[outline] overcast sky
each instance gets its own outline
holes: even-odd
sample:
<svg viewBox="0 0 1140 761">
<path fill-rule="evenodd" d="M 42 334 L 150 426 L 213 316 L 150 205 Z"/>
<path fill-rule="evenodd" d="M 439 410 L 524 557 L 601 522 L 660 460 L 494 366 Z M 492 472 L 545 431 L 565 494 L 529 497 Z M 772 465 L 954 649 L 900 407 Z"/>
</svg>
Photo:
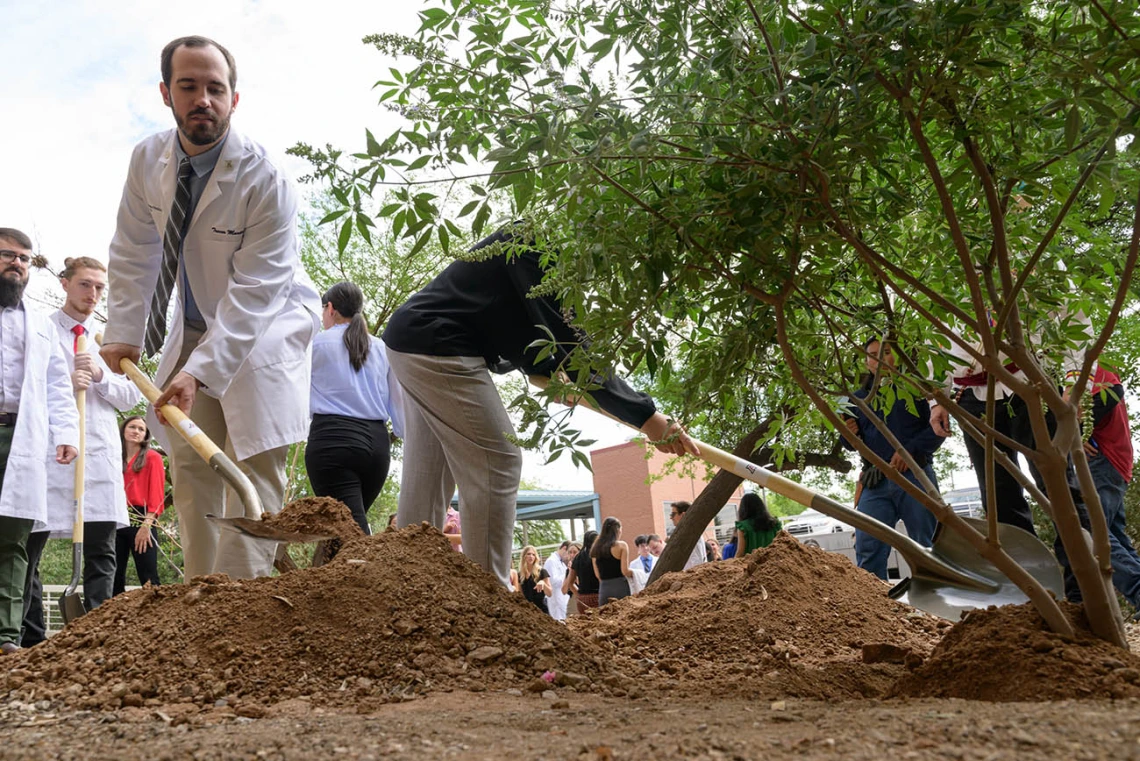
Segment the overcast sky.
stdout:
<svg viewBox="0 0 1140 761">
<path fill-rule="evenodd" d="M 364 35 L 383 32 L 415 33 L 417 2 L 323 0 L 315 3 L 292 0 L 201 0 L 190 5 L 137 0 L 54 0 L 50 3 L 0 0 L 0 19 L 4 34 L 4 66 L 0 79 L 2 174 L 0 185 L 0 225 L 26 231 L 57 272 L 67 256 L 86 255 L 106 261 L 131 150 L 144 136 L 173 127 L 173 118 L 159 96 L 159 53 L 168 40 L 194 33 L 214 38 L 229 49 L 237 61 L 239 103 L 232 124 L 280 157 L 299 140 L 320 147 L 328 143 L 354 151 L 362 146 L 365 126 L 380 136 L 397 128 L 400 119 L 379 106 L 372 87 L 396 63 L 360 41 Z M 565 458 L 549 468 L 528 455 L 523 476 L 550 488 L 591 489 L 590 473 L 574 469 Z M 628 439 L 626 429 L 583 411 L 574 416 L 603 447 Z M 42 272 L 33 274 L 34 293 L 58 288 L 53 278 Z M 286 157 L 286 167 L 295 177 L 308 171 L 306 163 Z"/>
</svg>

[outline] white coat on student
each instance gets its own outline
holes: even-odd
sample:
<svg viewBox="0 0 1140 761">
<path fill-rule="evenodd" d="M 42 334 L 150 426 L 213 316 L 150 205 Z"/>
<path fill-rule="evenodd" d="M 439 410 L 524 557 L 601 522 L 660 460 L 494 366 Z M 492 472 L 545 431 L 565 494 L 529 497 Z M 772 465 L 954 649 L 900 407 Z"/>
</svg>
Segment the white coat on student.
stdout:
<svg viewBox="0 0 1140 761">
<path fill-rule="evenodd" d="M 0 492 L 0 516 L 34 520 L 33 531 L 45 530 L 47 522 L 47 472 L 44 455 L 49 446 L 78 446 L 78 415 L 67 363 L 53 323 L 48 317 L 25 306 L 23 310 L 25 326 L 24 335 L 24 372 L 20 392 L 19 408 L 9 456 Z"/>
<path fill-rule="evenodd" d="M 82 323 L 86 329 L 86 350 L 103 372 L 101 381 L 90 384 L 85 396 L 86 420 L 84 451 L 84 522 L 115 522 L 120 528 L 129 525 L 125 493 L 117 411 L 128 411 L 140 401 L 141 395 L 134 383 L 124 376 L 112 373 L 100 357 L 93 336 L 101 329 L 94 317 L 89 317 Z M 48 480 L 47 495 L 47 527 L 53 538 L 70 537 L 74 526 L 74 465 L 59 465 L 56 461 L 54 447 L 48 447 L 46 464 Z M 50 317 L 67 362 L 69 375 L 74 370 L 75 344 L 74 326 L 80 323 L 61 310 L 57 310 Z"/>
</svg>

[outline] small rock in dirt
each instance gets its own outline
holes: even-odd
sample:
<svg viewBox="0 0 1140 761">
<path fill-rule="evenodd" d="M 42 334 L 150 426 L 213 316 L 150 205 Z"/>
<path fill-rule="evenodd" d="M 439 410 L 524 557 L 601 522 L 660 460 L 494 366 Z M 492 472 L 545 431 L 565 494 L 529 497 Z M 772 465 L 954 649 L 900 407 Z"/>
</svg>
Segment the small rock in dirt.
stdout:
<svg viewBox="0 0 1140 761">
<path fill-rule="evenodd" d="M 500 648 L 492 646 L 484 646 L 479 647 L 467 654 L 467 659 L 474 663 L 482 664 L 490 662 L 502 656 L 504 651 Z"/>
<path fill-rule="evenodd" d="M 552 703 L 551 708 L 558 710 L 562 710 L 569 709 L 570 706 L 569 701 L 562 699 L 564 700 L 556 700 Z"/>
<path fill-rule="evenodd" d="M 590 680 L 587 676 L 580 674 L 569 672 L 559 672 L 555 682 L 560 686 L 569 686 L 577 688 L 588 684 Z"/>
<path fill-rule="evenodd" d="M 770 708 L 773 711 L 786 711 L 786 702 L 781 700 L 779 701 L 775 701 L 771 703 Z"/>
<path fill-rule="evenodd" d="M 541 695 L 543 699 L 550 700 L 556 700 L 558 696 L 556 692 L 552 690 L 544 690 Z"/>
<path fill-rule="evenodd" d="M 392 627 L 396 632 L 402 636 L 406 636 L 421 629 L 421 625 L 418 623 L 409 619 L 397 619 L 392 625 Z"/>
</svg>

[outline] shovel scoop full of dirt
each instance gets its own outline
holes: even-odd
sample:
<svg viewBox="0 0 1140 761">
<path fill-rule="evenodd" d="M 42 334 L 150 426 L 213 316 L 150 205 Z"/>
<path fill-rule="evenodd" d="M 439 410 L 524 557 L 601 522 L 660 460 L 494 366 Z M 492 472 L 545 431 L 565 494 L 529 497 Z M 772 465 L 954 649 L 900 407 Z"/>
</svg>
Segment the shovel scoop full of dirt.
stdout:
<svg viewBox="0 0 1140 761">
<path fill-rule="evenodd" d="M 346 542 L 365 535 L 354 519 L 348 507 L 342 502 L 330 497 L 308 497 L 291 502 L 276 514 L 263 513 L 261 524 L 282 534 L 314 535 L 330 537 Z"/>
</svg>

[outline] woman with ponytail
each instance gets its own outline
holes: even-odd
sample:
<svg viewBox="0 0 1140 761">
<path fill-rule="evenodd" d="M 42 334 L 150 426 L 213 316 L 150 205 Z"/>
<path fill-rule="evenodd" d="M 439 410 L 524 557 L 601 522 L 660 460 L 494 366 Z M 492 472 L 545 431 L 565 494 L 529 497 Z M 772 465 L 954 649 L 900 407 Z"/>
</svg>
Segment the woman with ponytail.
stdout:
<svg viewBox="0 0 1140 761">
<path fill-rule="evenodd" d="M 322 297 L 322 331 L 313 342 L 310 410 L 312 419 L 305 457 L 309 480 L 315 495 L 332 497 L 345 503 L 364 532 L 371 535 L 366 513 L 379 494 L 387 478 L 390 458 L 389 420 L 397 436 L 402 435 L 402 418 L 398 384 L 389 369 L 384 343 L 370 334 L 362 312 L 364 298 L 359 287 L 349 281 L 332 285 Z"/>
</svg>

